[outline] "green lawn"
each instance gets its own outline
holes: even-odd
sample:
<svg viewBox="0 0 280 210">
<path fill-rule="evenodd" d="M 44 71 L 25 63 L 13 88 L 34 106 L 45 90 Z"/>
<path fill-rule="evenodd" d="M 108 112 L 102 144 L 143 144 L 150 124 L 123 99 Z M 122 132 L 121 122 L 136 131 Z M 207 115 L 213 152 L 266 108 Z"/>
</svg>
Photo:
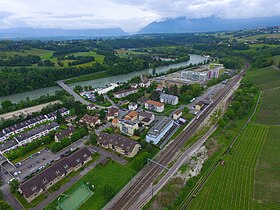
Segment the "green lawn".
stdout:
<svg viewBox="0 0 280 210">
<path fill-rule="evenodd" d="M 275 56 L 273 57 L 274 61 L 274 65 L 278 66 L 280 63 L 280 55 Z"/>
<path fill-rule="evenodd" d="M 268 132 L 268 127 L 266 126 L 255 124 L 249 124 L 245 129 L 241 136 L 237 140 L 230 153 L 224 158 L 225 162 L 224 166 L 219 165 L 212 175 L 210 177 L 200 192 L 187 209 L 227 209 L 254 209 L 253 196 L 254 178 L 255 166 L 265 140 Z"/>
<path fill-rule="evenodd" d="M 79 56 L 93 56 L 95 59 L 95 61 L 79 65 L 80 66 L 90 65 L 89 64 L 89 63 L 93 63 L 91 65 L 96 62 L 103 63 L 104 59 L 104 56 L 102 55 L 100 55 L 93 51 L 89 51 L 91 52 L 79 52 L 70 54 L 70 55 Z"/>
<path fill-rule="evenodd" d="M 254 196 L 255 200 L 260 201 L 261 204 L 265 206 L 272 204 L 278 206 L 278 209 L 280 209 L 280 166 L 279 168 L 280 158 L 279 152 L 280 150 L 280 127 L 270 127 L 268 134 L 257 164 L 255 177 Z"/>
<path fill-rule="evenodd" d="M 240 41 L 250 40 L 251 41 L 257 40 L 257 39 L 266 37 L 267 38 L 280 38 L 280 34 L 257 34 L 259 35 L 248 36 L 248 37 L 237 39 Z"/>
<path fill-rule="evenodd" d="M 149 54 L 145 52 L 139 52 L 132 50 L 119 49 L 115 51 L 118 56 L 121 57 L 126 57 L 130 55 L 138 55 Z"/>
<path fill-rule="evenodd" d="M 127 167 L 121 165 L 115 162 L 111 161 L 105 166 L 98 166 L 92 170 L 67 190 L 63 193 L 65 194 L 74 188 L 82 182 L 84 183 L 89 182 L 95 186 L 94 195 L 81 206 L 80 209 L 87 210 L 99 210 L 110 200 L 105 197 L 103 192 L 104 186 L 109 185 L 112 187 L 114 194 L 116 194 L 131 178 L 131 177 L 135 175 L 135 172 Z M 48 205 L 45 209 L 48 210 L 52 210 L 56 208 L 57 204 L 57 200 L 56 199 Z"/>
</svg>

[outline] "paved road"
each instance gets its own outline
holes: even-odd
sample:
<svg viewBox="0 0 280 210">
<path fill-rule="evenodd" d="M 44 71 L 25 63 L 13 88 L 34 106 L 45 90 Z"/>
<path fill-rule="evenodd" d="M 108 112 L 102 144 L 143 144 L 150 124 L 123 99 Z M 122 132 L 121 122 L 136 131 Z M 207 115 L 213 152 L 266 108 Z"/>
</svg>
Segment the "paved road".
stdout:
<svg viewBox="0 0 280 210">
<path fill-rule="evenodd" d="M 95 146 L 91 146 L 92 149 L 93 147 L 93 150 L 104 156 L 108 157 L 117 162 L 123 165 L 125 165 L 127 162 L 127 160 L 117 155 L 112 152 L 109 152 L 105 150 L 100 147 Z"/>
<path fill-rule="evenodd" d="M 12 206 L 14 210 L 19 210 L 23 209 L 23 208 L 19 202 L 17 200 L 10 192 L 10 187 L 7 185 L 3 186 L 1 186 L 1 191 L 2 191 L 6 202 L 8 203 Z"/>
<path fill-rule="evenodd" d="M 64 81 L 60 80 L 61 81 L 57 81 L 57 84 L 63 89 L 74 97 L 76 101 L 80 101 L 83 104 L 87 105 L 91 104 L 91 103 L 87 101 L 75 92 L 74 91 L 74 90 L 65 84 Z"/>
</svg>

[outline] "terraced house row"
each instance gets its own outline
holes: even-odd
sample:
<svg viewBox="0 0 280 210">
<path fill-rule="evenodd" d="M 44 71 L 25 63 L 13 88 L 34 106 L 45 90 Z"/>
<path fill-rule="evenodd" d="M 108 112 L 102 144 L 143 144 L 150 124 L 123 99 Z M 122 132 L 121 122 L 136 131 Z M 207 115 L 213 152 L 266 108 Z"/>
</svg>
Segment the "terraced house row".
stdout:
<svg viewBox="0 0 280 210">
<path fill-rule="evenodd" d="M 18 134 L 22 132 L 26 129 L 31 128 L 35 126 L 43 123 L 47 121 L 54 121 L 57 117 L 57 113 L 58 111 L 61 115 L 62 116 L 68 115 L 69 114 L 69 110 L 65 108 L 62 108 L 52 112 L 45 115 L 40 115 L 40 116 L 29 119 L 6 128 L 0 131 L 0 142 L 2 142 L 6 140 L 12 135 Z"/>
</svg>

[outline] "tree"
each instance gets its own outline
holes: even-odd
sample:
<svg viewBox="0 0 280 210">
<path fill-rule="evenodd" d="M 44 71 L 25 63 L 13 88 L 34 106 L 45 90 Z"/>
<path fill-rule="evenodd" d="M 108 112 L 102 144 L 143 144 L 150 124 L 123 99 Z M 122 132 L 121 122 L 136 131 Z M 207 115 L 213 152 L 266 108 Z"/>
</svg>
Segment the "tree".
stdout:
<svg viewBox="0 0 280 210">
<path fill-rule="evenodd" d="M 10 109 L 8 108 L 12 107 L 12 105 L 13 105 L 11 101 L 7 100 L 4 100 L 1 104 L 2 108 L 5 110 L 6 109 Z"/>
<path fill-rule="evenodd" d="M 152 70 L 152 75 L 154 76 L 156 74 L 156 70 L 154 66 Z"/>
<path fill-rule="evenodd" d="M 0 201 L 0 209 L 7 210 L 13 210 L 13 208 L 7 203 L 1 200 Z"/>
<path fill-rule="evenodd" d="M 90 135 L 90 142 L 92 145 L 96 145 L 97 141 L 97 136 L 93 131 Z"/>
<path fill-rule="evenodd" d="M 83 91 L 83 87 L 80 85 L 76 86 L 74 88 L 75 93 L 76 92 L 82 92 Z"/>
<path fill-rule="evenodd" d="M 160 95 L 159 92 L 158 92 L 154 90 L 151 94 L 150 98 L 153 100 L 158 100 Z"/>
<path fill-rule="evenodd" d="M 9 184 L 10 185 L 10 189 L 11 193 L 15 193 L 17 190 L 19 186 L 19 181 L 17 179 L 13 179 Z"/>
<path fill-rule="evenodd" d="M 60 112 L 58 110 L 56 114 L 57 115 L 56 122 L 60 124 L 64 122 L 64 120 Z"/>
</svg>

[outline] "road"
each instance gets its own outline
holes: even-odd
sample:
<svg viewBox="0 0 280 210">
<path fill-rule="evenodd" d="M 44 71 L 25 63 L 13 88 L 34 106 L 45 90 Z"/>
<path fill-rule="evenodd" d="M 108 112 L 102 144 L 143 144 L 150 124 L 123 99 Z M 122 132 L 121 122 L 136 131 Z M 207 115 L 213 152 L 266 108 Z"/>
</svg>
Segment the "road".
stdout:
<svg viewBox="0 0 280 210">
<path fill-rule="evenodd" d="M 55 104 L 58 103 L 62 103 L 58 100 L 54 101 L 38 105 L 22 109 L 16 111 L 10 112 L 3 114 L 0 115 L 0 119 L 6 120 L 14 117 L 15 116 L 25 115 L 26 116 L 32 114 L 34 112 L 40 112 L 42 109 L 43 108 L 49 105 Z"/>
<path fill-rule="evenodd" d="M 199 126 L 225 97 L 229 93 L 236 83 L 244 75 L 245 71 L 249 68 L 249 64 L 246 64 L 245 68 L 226 85 L 218 94 L 213 100 L 214 102 L 202 113 L 198 119 L 194 120 L 192 124 L 182 133 L 162 151 L 159 154 L 154 160 L 162 165 L 167 166 L 172 160 L 176 154 L 196 131 Z M 105 209 L 121 210 L 122 209 L 131 209 L 135 210 L 134 206 L 136 202 L 143 193 L 150 187 L 160 174 L 162 172 L 162 168 L 155 164 L 150 164 L 152 165 L 147 165 L 139 172 L 138 176 L 132 184 L 119 194 L 118 194 L 114 200 L 105 207 Z"/>
<path fill-rule="evenodd" d="M 71 88 L 65 84 L 63 80 L 59 80 L 61 81 L 57 81 L 57 84 L 63 89 L 75 98 L 76 101 L 79 101 L 83 104 L 87 105 L 92 104 L 83 98 L 78 94 Z"/>
</svg>

